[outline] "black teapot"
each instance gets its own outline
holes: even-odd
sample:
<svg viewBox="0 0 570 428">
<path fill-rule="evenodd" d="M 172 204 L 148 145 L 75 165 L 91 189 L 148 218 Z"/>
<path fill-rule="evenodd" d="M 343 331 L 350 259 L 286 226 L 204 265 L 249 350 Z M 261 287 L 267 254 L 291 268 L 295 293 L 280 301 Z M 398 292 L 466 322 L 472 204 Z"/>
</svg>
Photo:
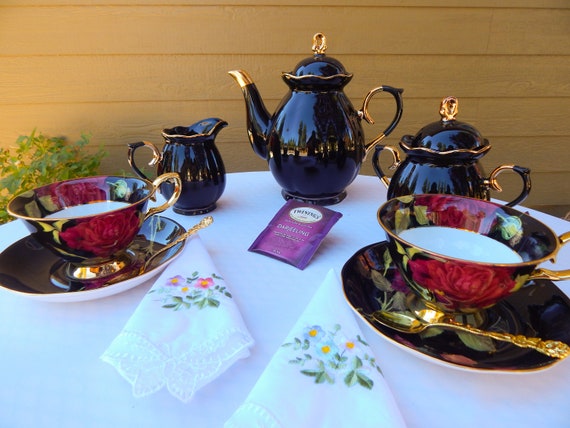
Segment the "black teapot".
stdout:
<svg viewBox="0 0 570 428">
<path fill-rule="evenodd" d="M 522 177 L 522 192 L 514 199 L 505 205 L 512 206 L 520 203 L 527 197 L 531 189 L 530 170 L 516 165 L 502 165 L 494 169 L 487 179 L 478 160 L 491 149 L 491 145 L 475 128 L 468 124 L 454 119 L 458 112 L 458 100 L 454 97 L 447 97 L 442 100 L 440 107 L 441 120 L 426 125 L 415 136 L 404 135 L 399 144 L 408 157 L 402 163 L 398 150 L 390 146 L 377 145 L 372 160 L 374 170 L 388 190 L 387 199 L 405 195 L 435 193 L 462 195 L 486 200 L 490 200 L 490 189 L 502 191 L 496 177 L 505 170 L 512 170 Z M 392 177 L 388 178 L 380 167 L 379 156 L 383 150 L 389 151 L 393 158 L 393 164 L 388 168 L 396 170 Z"/>
<path fill-rule="evenodd" d="M 291 73 L 281 73 L 290 90 L 282 100 L 273 115 L 268 112 L 252 79 L 245 71 L 237 70 L 228 72 L 241 87 L 246 103 L 248 136 L 254 152 L 262 158 L 267 160 L 272 174 L 282 188 L 284 199 L 297 199 L 320 205 L 328 205 L 340 202 L 346 195 L 346 188 L 355 178 L 367 153 L 396 127 L 402 115 L 402 89 L 381 86 L 371 90 L 365 97 L 361 110 L 357 111 L 342 90 L 352 77 L 339 61 L 325 55 L 326 37 L 318 32 L 313 38 L 313 56 L 302 60 Z M 361 122 L 362 118 L 372 125 L 373 121 L 367 110 L 370 99 L 379 92 L 388 92 L 394 97 L 396 104 L 396 115 L 385 131 L 366 144 Z"/>
<path fill-rule="evenodd" d="M 178 172 L 182 181 L 182 193 L 173 207 L 174 212 L 185 215 L 196 215 L 206 213 L 215 209 L 217 201 L 221 196 L 225 188 L 225 169 L 223 161 L 215 143 L 215 139 L 219 131 L 229 124 L 218 118 L 207 118 L 199 121 L 189 126 L 179 126 L 161 131 L 165 144 L 162 152 L 152 143 L 144 141 L 129 144 L 128 155 L 128 161 L 135 174 L 144 179 L 149 179 L 137 166 L 134 159 L 136 148 L 145 147 L 152 149 L 153 157 L 148 165 L 157 165 L 157 175 L 167 172 Z M 169 199 L 174 187 L 168 183 L 163 183 L 160 188 L 161 193 Z"/>
</svg>

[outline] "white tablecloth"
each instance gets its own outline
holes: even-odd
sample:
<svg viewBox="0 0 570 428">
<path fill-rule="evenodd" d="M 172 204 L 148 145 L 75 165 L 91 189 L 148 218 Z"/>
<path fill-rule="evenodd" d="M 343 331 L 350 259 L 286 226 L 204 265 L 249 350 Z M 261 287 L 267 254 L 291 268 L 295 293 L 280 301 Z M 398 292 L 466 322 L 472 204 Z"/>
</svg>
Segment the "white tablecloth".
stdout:
<svg viewBox="0 0 570 428">
<path fill-rule="evenodd" d="M 212 214 L 215 220 L 211 227 L 201 232 L 201 238 L 226 281 L 231 285 L 236 302 L 256 343 L 249 358 L 239 361 L 219 378 L 199 391 L 190 403 L 183 404 L 164 391 L 141 399 L 132 398 L 130 386 L 108 365 L 98 358 L 120 331 L 151 285 L 150 281 L 123 293 L 93 301 L 70 303 L 53 303 L 34 301 L 0 289 L 0 427 L 194 427 L 220 427 L 243 401 L 330 269 L 340 270 L 347 259 L 363 246 L 385 239 L 376 219 L 377 207 L 387 199 L 384 187 L 376 177 L 360 176 L 349 186 L 347 199 L 331 208 L 344 214 L 327 236 L 308 267 L 303 270 L 246 250 L 283 204 L 279 186 L 268 172 L 228 174 L 226 190 Z M 478 427 L 505 427 L 570 426 L 570 359 L 541 371 L 512 374 L 464 371 L 433 364 L 395 346 L 362 324 L 363 331 L 371 344 L 408 425 L 414 427 L 447 426 Z M 0 227 L 0 251 L 28 233 L 21 223 L 13 222 Z M 531 212 L 559 234 L 570 230 L 570 223 L 542 213 Z M 189 227 L 202 217 L 184 217 L 168 211 L 166 215 Z M 559 257 L 559 268 L 570 266 L 570 248 L 563 248 Z M 557 284 L 570 296 L 570 280 Z"/>
</svg>

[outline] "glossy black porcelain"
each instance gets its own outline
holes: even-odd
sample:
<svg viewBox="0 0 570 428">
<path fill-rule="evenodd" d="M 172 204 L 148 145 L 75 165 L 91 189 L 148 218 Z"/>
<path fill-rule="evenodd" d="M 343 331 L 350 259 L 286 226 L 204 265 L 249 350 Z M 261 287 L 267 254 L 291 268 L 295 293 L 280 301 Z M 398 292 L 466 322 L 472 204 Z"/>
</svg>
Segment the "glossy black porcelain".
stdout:
<svg viewBox="0 0 570 428">
<path fill-rule="evenodd" d="M 404 349 L 433 362 L 463 369 L 508 372 L 523 372 L 547 368 L 561 361 L 527 348 L 521 348 L 506 342 L 484 341 L 471 334 L 461 336 L 456 331 L 430 329 L 418 334 L 401 333 L 372 320 L 368 315 L 378 310 L 406 311 L 402 297 L 411 292 L 400 276 L 399 271 L 391 261 L 386 242 L 379 242 L 358 250 L 344 265 L 341 274 L 344 293 L 349 305 L 375 332 Z M 490 330 L 560 341 L 570 344 L 570 299 L 550 281 L 538 280 L 485 311 L 483 328 Z"/>
<path fill-rule="evenodd" d="M 121 275 L 101 281 L 74 281 L 69 278 L 65 281 L 54 281 L 54 274 L 61 268 L 63 261 L 31 236 L 27 236 L 15 242 L 0 253 L 0 287 L 36 300 L 59 302 L 73 302 L 104 297 L 125 291 L 149 279 L 180 254 L 186 243 L 181 242 L 162 252 L 160 250 L 184 234 L 185 228 L 174 220 L 158 215 L 154 215 L 145 221 L 138 234 L 127 250 L 134 255 L 138 263 L 134 267 L 138 269 L 148 261 L 151 261 L 144 271 L 130 271 L 128 275 Z"/>
<path fill-rule="evenodd" d="M 505 170 L 512 170 L 522 178 L 522 189 L 520 194 L 506 205 L 512 206 L 521 203 L 528 195 L 531 189 L 530 170 L 516 165 L 502 165 L 494 169 L 488 177 L 479 161 L 492 147 L 489 143 L 473 126 L 455 119 L 458 109 L 458 100 L 453 97 L 447 97 L 442 101 L 440 111 L 441 121 L 431 123 L 422 128 L 415 136 L 404 135 L 399 144 L 401 149 L 406 155 L 406 159 L 401 163 L 398 150 L 389 146 L 377 145 L 372 160 L 373 169 L 386 186 L 388 199 L 400 196 L 413 194 L 439 193 L 466 196 L 487 200 L 491 199 L 490 190 L 502 191 L 496 177 Z M 393 157 L 393 162 L 390 168 L 396 170 L 392 177 L 388 178 L 380 166 L 380 155 L 383 150 L 389 151 Z"/>
<path fill-rule="evenodd" d="M 196 215 L 209 212 L 216 208 L 216 203 L 225 190 L 225 178 L 226 172 L 222 158 L 215 144 L 215 139 L 219 131 L 228 125 L 226 121 L 216 118 L 207 118 L 187 127 L 180 126 L 169 129 L 164 129 L 162 133 L 165 143 L 162 153 L 153 143 L 143 141 L 129 144 L 128 160 L 134 172 L 141 178 L 147 177 L 137 166 L 134 158 L 136 149 L 140 147 L 149 147 L 153 152 L 153 159 L 150 164 L 157 164 L 157 175 L 167 172 L 178 172 L 182 180 L 182 193 L 173 208 L 175 212 L 185 215 Z M 174 188 L 167 183 L 160 186 L 161 193 L 168 198 Z"/>
<path fill-rule="evenodd" d="M 396 127 L 402 115 L 402 90 L 388 86 L 381 86 L 370 91 L 365 98 L 361 111 L 355 109 L 343 90 L 352 77 L 338 60 L 325 55 L 326 46 L 323 34 L 316 34 L 314 40 L 314 55 L 301 61 L 292 73 L 283 73 L 282 77 L 290 90 L 281 101 L 273 115 L 267 111 L 255 84 L 246 72 L 238 70 L 230 71 L 230 75 L 236 80 L 242 89 L 246 105 L 248 135 L 254 152 L 267 161 L 272 174 L 281 187 L 285 199 L 299 199 L 309 203 L 327 205 L 339 202 L 346 196 L 346 187 L 356 178 L 367 152 Z M 370 99 L 379 92 L 387 92 L 394 97 L 396 104 L 396 114 L 386 130 L 370 142 L 366 144 L 361 119 L 374 123 L 366 110 Z"/>
</svg>

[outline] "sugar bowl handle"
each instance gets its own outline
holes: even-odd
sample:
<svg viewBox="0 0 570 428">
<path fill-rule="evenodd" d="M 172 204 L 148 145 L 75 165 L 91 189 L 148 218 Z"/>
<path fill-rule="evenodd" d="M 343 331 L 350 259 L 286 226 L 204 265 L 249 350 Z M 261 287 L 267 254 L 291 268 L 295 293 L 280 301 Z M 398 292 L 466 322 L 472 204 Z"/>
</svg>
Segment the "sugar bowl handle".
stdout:
<svg viewBox="0 0 570 428">
<path fill-rule="evenodd" d="M 504 171 L 511 170 L 515 172 L 521 176 L 523 183 L 523 188 L 520 194 L 512 201 L 507 203 L 506 206 L 514 206 L 520 203 L 527 198 L 531 189 L 530 169 L 514 165 L 501 165 L 493 170 L 490 175 L 489 179 L 485 180 L 485 185 L 486 185 L 495 190 L 501 192 L 502 190 L 501 186 L 498 184 L 497 179 L 498 175 Z"/>
<path fill-rule="evenodd" d="M 386 175 L 381 168 L 379 160 L 380 153 L 384 150 L 386 150 L 391 153 L 392 157 L 392 164 L 387 168 L 390 170 L 396 170 L 400 166 L 401 162 L 399 151 L 395 148 L 391 146 L 387 145 L 376 145 L 375 150 L 373 154 L 372 161 L 372 165 L 375 172 L 387 189 L 390 183 L 390 178 L 386 176 Z"/>
</svg>

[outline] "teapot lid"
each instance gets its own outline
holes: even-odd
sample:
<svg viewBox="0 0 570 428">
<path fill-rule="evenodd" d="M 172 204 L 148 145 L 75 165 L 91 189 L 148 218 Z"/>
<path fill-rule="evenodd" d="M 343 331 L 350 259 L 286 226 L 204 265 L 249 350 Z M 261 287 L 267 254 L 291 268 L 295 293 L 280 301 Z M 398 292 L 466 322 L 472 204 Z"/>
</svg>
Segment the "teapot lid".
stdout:
<svg viewBox="0 0 570 428">
<path fill-rule="evenodd" d="M 282 73 L 283 78 L 287 84 L 294 88 L 298 88 L 309 89 L 313 87 L 326 88 L 341 88 L 351 80 L 353 75 L 347 72 L 343 65 L 335 58 L 326 56 L 325 52 L 327 48 L 326 41 L 326 37 L 321 33 L 316 33 L 313 37 L 313 43 L 312 48 L 314 55 L 304 59 L 298 63 L 293 71 L 289 73 L 285 72 Z"/>
<path fill-rule="evenodd" d="M 440 112 L 441 120 L 424 126 L 415 136 L 404 136 L 400 144 L 405 151 L 422 151 L 440 155 L 466 155 L 470 156 L 483 154 L 491 148 L 487 139 L 483 138 L 479 131 L 470 124 L 456 120 L 455 117 L 458 112 L 458 102 L 457 98 L 451 96 L 443 99 L 440 105 Z"/>
</svg>

